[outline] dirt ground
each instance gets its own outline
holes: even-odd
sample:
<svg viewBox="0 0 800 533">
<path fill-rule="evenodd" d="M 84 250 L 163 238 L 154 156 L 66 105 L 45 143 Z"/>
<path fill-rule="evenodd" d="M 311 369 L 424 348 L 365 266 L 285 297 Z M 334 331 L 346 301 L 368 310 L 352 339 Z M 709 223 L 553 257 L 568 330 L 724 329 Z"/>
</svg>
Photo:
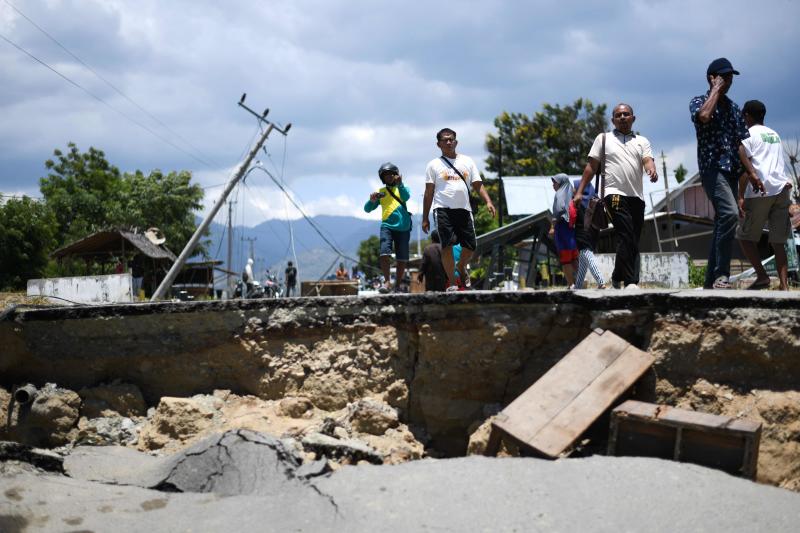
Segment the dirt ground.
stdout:
<svg viewBox="0 0 800 533">
<path fill-rule="evenodd" d="M 23 292 L 0 292 L 0 311 L 12 305 L 19 305 L 23 304 L 32 305 L 51 305 L 44 297 L 29 297 Z"/>
<path fill-rule="evenodd" d="M 758 462 L 758 481 L 795 491 L 800 493 L 800 391 L 779 391 L 755 389 L 749 390 L 737 390 L 727 385 L 714 383 L 701 379 L 690 384 L 676 385 L 662 379 L 657 383 L 657 394 L 659 402 L 690 410 L 751 420 L 762 423 L 762 431 Z"/>
</svg>

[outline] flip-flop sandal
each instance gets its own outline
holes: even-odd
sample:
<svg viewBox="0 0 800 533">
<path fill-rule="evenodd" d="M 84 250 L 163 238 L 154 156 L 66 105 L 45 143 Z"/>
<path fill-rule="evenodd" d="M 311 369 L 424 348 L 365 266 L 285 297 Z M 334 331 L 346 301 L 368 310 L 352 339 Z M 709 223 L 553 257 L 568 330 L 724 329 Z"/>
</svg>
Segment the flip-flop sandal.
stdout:
<svg viewBox="0 0 800 533">
<path fill-rule="evenodd" d="M 770 280 L 757 280 L 747 287 L 747 290 L 759 290 L 766 289 L 770 287 Z"/>
</svg>

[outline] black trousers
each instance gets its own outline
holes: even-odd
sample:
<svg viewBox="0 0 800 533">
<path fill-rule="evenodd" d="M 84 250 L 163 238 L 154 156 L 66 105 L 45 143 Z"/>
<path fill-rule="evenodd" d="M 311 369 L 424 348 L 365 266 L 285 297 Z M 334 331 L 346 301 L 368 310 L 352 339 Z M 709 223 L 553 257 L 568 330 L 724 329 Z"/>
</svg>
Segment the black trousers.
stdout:
<svg viewBox="0 0 800 533">
<path fill-rule="evenodd" d="M 611 215 L 616 237 L 616 254 L 615 265 L 612 277 L 612 284 L 618 285 L 639 284 L 639 270 L 638 266 L 639 254 L 639 243 L 644 217 L 645 202 L 636 197 L 616 195 L 607 195 L 604 200 L 608 211 Z"/>
</svg>

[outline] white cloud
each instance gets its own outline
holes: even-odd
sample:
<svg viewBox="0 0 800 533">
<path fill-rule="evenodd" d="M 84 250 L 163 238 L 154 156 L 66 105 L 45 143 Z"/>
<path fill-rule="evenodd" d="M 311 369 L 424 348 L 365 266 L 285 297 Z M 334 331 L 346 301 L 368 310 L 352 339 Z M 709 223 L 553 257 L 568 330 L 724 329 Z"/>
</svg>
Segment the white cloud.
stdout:
<svg viewBox="0 0 800 533">
<path fill-rule="evenodd" d="M 270 120 L 293 123 L 283 161 L 283 139 L 275 135 L 269 139 L 267 168 L 285 166 L 285 179 L 311 212 L 364 217 L 362 203 L 377 186 L 376 168 L 387 159 L 399 165 L 412 192 L 411 210 L 422 192 L 425 163 L 437 155 L 434 133 L 445 125 L 458 130 L 460 152 L 472 156 L 483 169 L 485 135 L 493 130 L 492 119 L 503 110 L 533 113 L 545 102 L 564 105 L 581 96 L 598 103 L 630 100 L 637 110 L 637 128 L 668 155 L 669 165 L 695 169 L 694 132 L 688 119 L 688 98 L 705 90 L 702 77 L 709 60 L 725 54 L 741 71 L 731 95 L 738 100 L 757 97 L 770 107 L 769 119 L 788 137 L 800 117 L 795 101 L 796 81 L 791 68 L 800 39 L 795 29 L 800 13 L 798 2 L 759 3 L 759 17 L 737 16 L 752 8 L 745 0 L 694 2 L 686 0 L 636 0 L 620 3 L 486 1 L 466 6 L 453 2 L 394 4 L 370 1 L 278 0 L 222 3 L 144 0 L 32 0 L 18 5 L 29 17 L 173 130 L 165 130 L 62 51 L 4 3 L 0 3 L 0 28 L 8 37 L 128 115 L 209 163 L 210 167 L 149 134 L 0 40 L 0 67 L 5 75 L 0 95 L 1 188 L 36 192 L 45 159 L 69 141 L 104 149 L 110 162 L 124 170 L 189 169 L 203 186 L 226 182 L 253 136 L 256 121 L 235 105 L 242 91 L 253 108 L 271 107 Z M 240 206 L 251 223 L 284 211 L 280 194 L 267 183 L 260 203 L 245 201 Z M 207 205 L 221 189 L 209 189 Z M 720 24 L 720 12 L 735 14 Z M 770 43 L 768 52 L 752 43 Z M 252 177 L 250 188 L 263 182 Z"/>
</svg>

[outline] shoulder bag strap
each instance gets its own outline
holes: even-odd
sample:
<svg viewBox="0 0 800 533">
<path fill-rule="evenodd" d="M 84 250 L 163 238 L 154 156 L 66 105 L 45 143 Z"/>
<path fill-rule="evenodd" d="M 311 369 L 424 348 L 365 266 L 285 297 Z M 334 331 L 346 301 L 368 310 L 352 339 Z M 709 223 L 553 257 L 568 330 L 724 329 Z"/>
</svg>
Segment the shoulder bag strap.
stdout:
<svg viewBox="0 0 800 533">
<path fill-rule="evenodd" d="M 595 194 L 599 193 L 599 197 L 601 200 L 604 198 L 606 169 L 606 134 L 605 131 L 602 135 L 601 160 L 595 178 Z"/>
<path fill-rule="evenodd" d="M 462 180 L 466 186 L 468 195 L 470 194 L 470 188 L 465 178 L 461 172 L 446 158 L 446 157 L 442 156 L 440 158 L 451 168 L 455 171 Z"/>
<path fill-rule="evenodd" d="M 395 194 L 389 187 L 390 186 L 386 186 L 384 187 L 388 194 L 399 203 L 402 207 L 408 211 L 405 201 L 404 201 L 396 195 Z"/>
</svg>

